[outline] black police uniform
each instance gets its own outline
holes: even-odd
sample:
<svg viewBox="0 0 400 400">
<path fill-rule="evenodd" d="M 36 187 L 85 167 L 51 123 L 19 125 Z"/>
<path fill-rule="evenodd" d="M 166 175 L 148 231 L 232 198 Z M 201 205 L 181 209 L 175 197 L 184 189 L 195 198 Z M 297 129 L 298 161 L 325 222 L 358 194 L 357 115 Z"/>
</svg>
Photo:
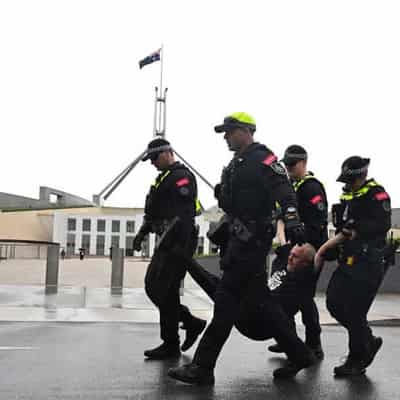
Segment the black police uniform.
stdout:
<svg viewBox="0 0 400 400">
<path fill-rule="evenodd" d="M 219 205 L 232 221 L 229 236 L 220 262 L 223 274 L 215 293 L 214 315 L 198 346 L 193 359 L 193 364 L 210 371 L 214 368 L 218 356 L 229 335 L 239 311 L 241 303 L 246 302 L 249 310 L 258 310 L 260 317 L 259 324 L 270 327 L 277 341 L 288 355 L 289 359 L 300 367 L 309 366 L 314 360 L 309 350 L 290 327 L 289 321 L 282 309 L 272 297 L 266 284 L 267 278 L 265 260 L 271 246 L 273 235 L 271 216 L 276 199 L 281 205 L 286 215 L 296 212 L 296 198 L 282 166 L 276 162 L 276 156 L 264 145 L 253 143 L 240 155 L 236 155 L 222 174 L 221 186 L 217 192 Z M 298 228 L 298 220 L 295 221 L 293 232 Z"/>
<path fill-rule="evenodd" d="M 345 190 L 341 198 L 340 207 L 336 207 L 336 213 L 341 215 L 336 217 L 340 224 L 339 231 L 344 227 L 355 230 L 357 235 L 355 239 L 345 241 L 339 249 L 338 267 L 334 272 L 327 290 L 327 307 L 332 316 L 347 329 L 349 337 L 349 353 L 345 365 L 335 368 L 335 373 L 343 372 L 340 368 L 356 366 L 356 372 L 362 372 L 372 361 L 375 354 L 381 345 L 381 339 L 374 337 L 367 321 L 367 314 L 378 290 L 384 274 L 383 253 L 387 233 L 391 226 L 391 213 L 390 198 L 383 187 L 371 179 L 365 182 L 361 188 L 354 192 Z"/>
<path fill-rule="evenodd" d="M 328 238 L 327 224 L 328 214 L 328 206 L 326 193 L 323 185 L 310 171 L 301 179 L 292 183 L 297 196 L 298 208 L 300 219 L 304 224 L 306 233 L 306 240 L 315 247 L 316 251 Z M 315 292 L 319 274 L 313 274 L 306 286 L 312 283 L 313 287 L 313 295 L 304 297 L 304 301 L 300 306 L 302 317 L 302 321 L 305 327 L 305 332 L 306 344 L 312 348 L 317 349 L 322 345 L 320 341 L 321 329 L 319 319 L 319 312 L 314 300 Z"/>
<path fill-rule="evenodd" d="M 146 198 L 144 222 L 139 232 L 142 237 L 152 231 L 160 236 L 176 216 L 180 219 L 174 239 L 169 249 L 159 248 L 155 251 L 147 270 L 145 278 L 145 291 L 154 304 L 159 308 L 160 318 L 161 337 L 164 343 L 175 348 L 179 348 L 178 324 L 181 320 L 187 328 L 197 323 L 198 319 L 192 316 L 187 308 L 180 304 L 179 290 L 180 282 L 185 276 L 185 265 L 180 253 L 192 258 L 197 242 L 197 234 L 195 229 L 194 220 L 196 212 L 197 188 L 195 177 L 182 163 L 176 162 L 158 175 Z"/>
</svg>

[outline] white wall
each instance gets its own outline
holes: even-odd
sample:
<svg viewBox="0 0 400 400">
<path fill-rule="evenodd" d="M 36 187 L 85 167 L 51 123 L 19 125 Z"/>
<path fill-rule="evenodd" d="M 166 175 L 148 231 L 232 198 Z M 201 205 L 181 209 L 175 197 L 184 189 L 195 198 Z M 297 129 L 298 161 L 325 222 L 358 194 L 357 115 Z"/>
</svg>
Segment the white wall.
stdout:
<svg viewBox="0 0 400 400">
<path fill-rule="evenodd" d="M 75 234 L 75 254 L 79 253 L 78 249 L 81 247 L 82 239 L 82 234 L 90 234 L 90 255 L 96 255 L 96 242 L 98 234 L 105 236 L 105 245 L 104 252 L 107 257 L 111 246 L 111 237 L 118 234 L 120 238 L 120 248 L 125 248 L 127 236 L 134 236 L 140 228 L 143 221 L 143 214 L 129 215 L 107 215 L 101 214 L 97 215 L 89 214 L 73 214 L 59 213 L 55 212 L 53 222 L 53 236 L 52 241 L 60 243 L 60 248 L 67 249 L 67 234 L 71 233 Z M 204 237 L 204 255 L 209 253 L 210 243 L 206 235 L 209 228 L 209 222 L 202 216 L 198 216 L 196 222 L 200 228 L 199 236 Z M 135 221 L 135 233 L 126 233 L 126 223 L 129 219 Z M 97 219 L 106 220 L 106 225 L 105 232 L 97 232 Z M 76 231 L 70 231 L 67 230 L 69 217 L 76 219 Z M 120 233 L 115 233 L 111 232 L 113 219 L 120 221 Z M 91 219 L 91 230 L 83 232 L 82 229 L 83 219 Z M 155 234 L 150 234 L 150 255 L 153 254 L 155 243 Z M 134 252 L 134 256 L 140 256 L 141 252 Z"/>
</svg>

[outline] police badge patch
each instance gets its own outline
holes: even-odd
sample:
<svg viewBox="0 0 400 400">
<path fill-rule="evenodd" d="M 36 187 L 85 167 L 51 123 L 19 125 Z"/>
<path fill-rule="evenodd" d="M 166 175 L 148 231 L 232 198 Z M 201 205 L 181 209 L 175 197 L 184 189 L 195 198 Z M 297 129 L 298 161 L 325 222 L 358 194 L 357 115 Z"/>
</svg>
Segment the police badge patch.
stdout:
<svg viewBox="0 0 400 400">
<path fill-rule="evenodd" d="M 382 202 L 383 209 L 387 212 L 389 212 L 391 209 L 390 201 L 386 200 Z"/>
<path fill-rule="evenodd" d="M 277 162 L 273 162 L 270 166 L 273 170 L 276 173 L 280 175 L 286 175 L 286 171 L 284 167 L 283 167 L 281 163 Z"/>
<path fill-rule="evenodd" d="M 189 188 L 185 186 L 183 186 L 179 188 L 179 193 L 184 196 L 187 196 L 189 193 Z"/>
</svg>

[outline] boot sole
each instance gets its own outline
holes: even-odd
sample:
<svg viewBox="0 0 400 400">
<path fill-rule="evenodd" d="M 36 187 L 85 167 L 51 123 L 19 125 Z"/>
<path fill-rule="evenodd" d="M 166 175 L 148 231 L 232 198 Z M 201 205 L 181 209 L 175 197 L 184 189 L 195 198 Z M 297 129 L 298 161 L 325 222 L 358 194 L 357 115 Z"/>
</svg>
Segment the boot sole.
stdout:
<svg viewBox="0 0 400 400">
<path fill-rule="evenodd" d="M 361 370 L 356 373 L 338 373 L 334 371 L 334 376 L 337 377 L 347 377 L 360 376 L 365 374 L 366 372 L 366 370 L 364 369 L 362 370 Z"/>
</svg>

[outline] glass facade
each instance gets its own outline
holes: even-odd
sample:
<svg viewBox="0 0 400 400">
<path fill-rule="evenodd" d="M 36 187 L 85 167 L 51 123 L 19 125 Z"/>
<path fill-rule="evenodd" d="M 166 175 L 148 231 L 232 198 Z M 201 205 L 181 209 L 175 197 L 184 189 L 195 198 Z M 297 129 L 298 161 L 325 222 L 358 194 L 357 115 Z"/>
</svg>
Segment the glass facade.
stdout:
<svg viewBox="0 0 400 400">
<path fill-rule="evenodd" d="M 76 219 L 74 218 L 68 218 L 67 225 L 68 232 L 69 231 L 76 231 Z"/>
<path fill-rule="evenodd" d="M 98 219 L 97 222 L 97 231 L 100 232 L 105 232 L 106 221 L 102 219 Z"/>
<path fill-rule="evenodd" d="M 83 219 L 82 226 L 82 230 L 85 231 L 90 231 L 91 229 L 91 220 L 89 219 Z"/>
<path fill-rule="evenodd" d="M 100 256 L 104 256 L 105 242 L 105 236 L 103 235 L 97 235 L 96 240 L 96 255 Z"/>
<path fill-rule="evenodd" d="M 120 221 L 118 220 L 112 220 L 112 232 L 115 233 L 120 232 Z"/>
</svg>

